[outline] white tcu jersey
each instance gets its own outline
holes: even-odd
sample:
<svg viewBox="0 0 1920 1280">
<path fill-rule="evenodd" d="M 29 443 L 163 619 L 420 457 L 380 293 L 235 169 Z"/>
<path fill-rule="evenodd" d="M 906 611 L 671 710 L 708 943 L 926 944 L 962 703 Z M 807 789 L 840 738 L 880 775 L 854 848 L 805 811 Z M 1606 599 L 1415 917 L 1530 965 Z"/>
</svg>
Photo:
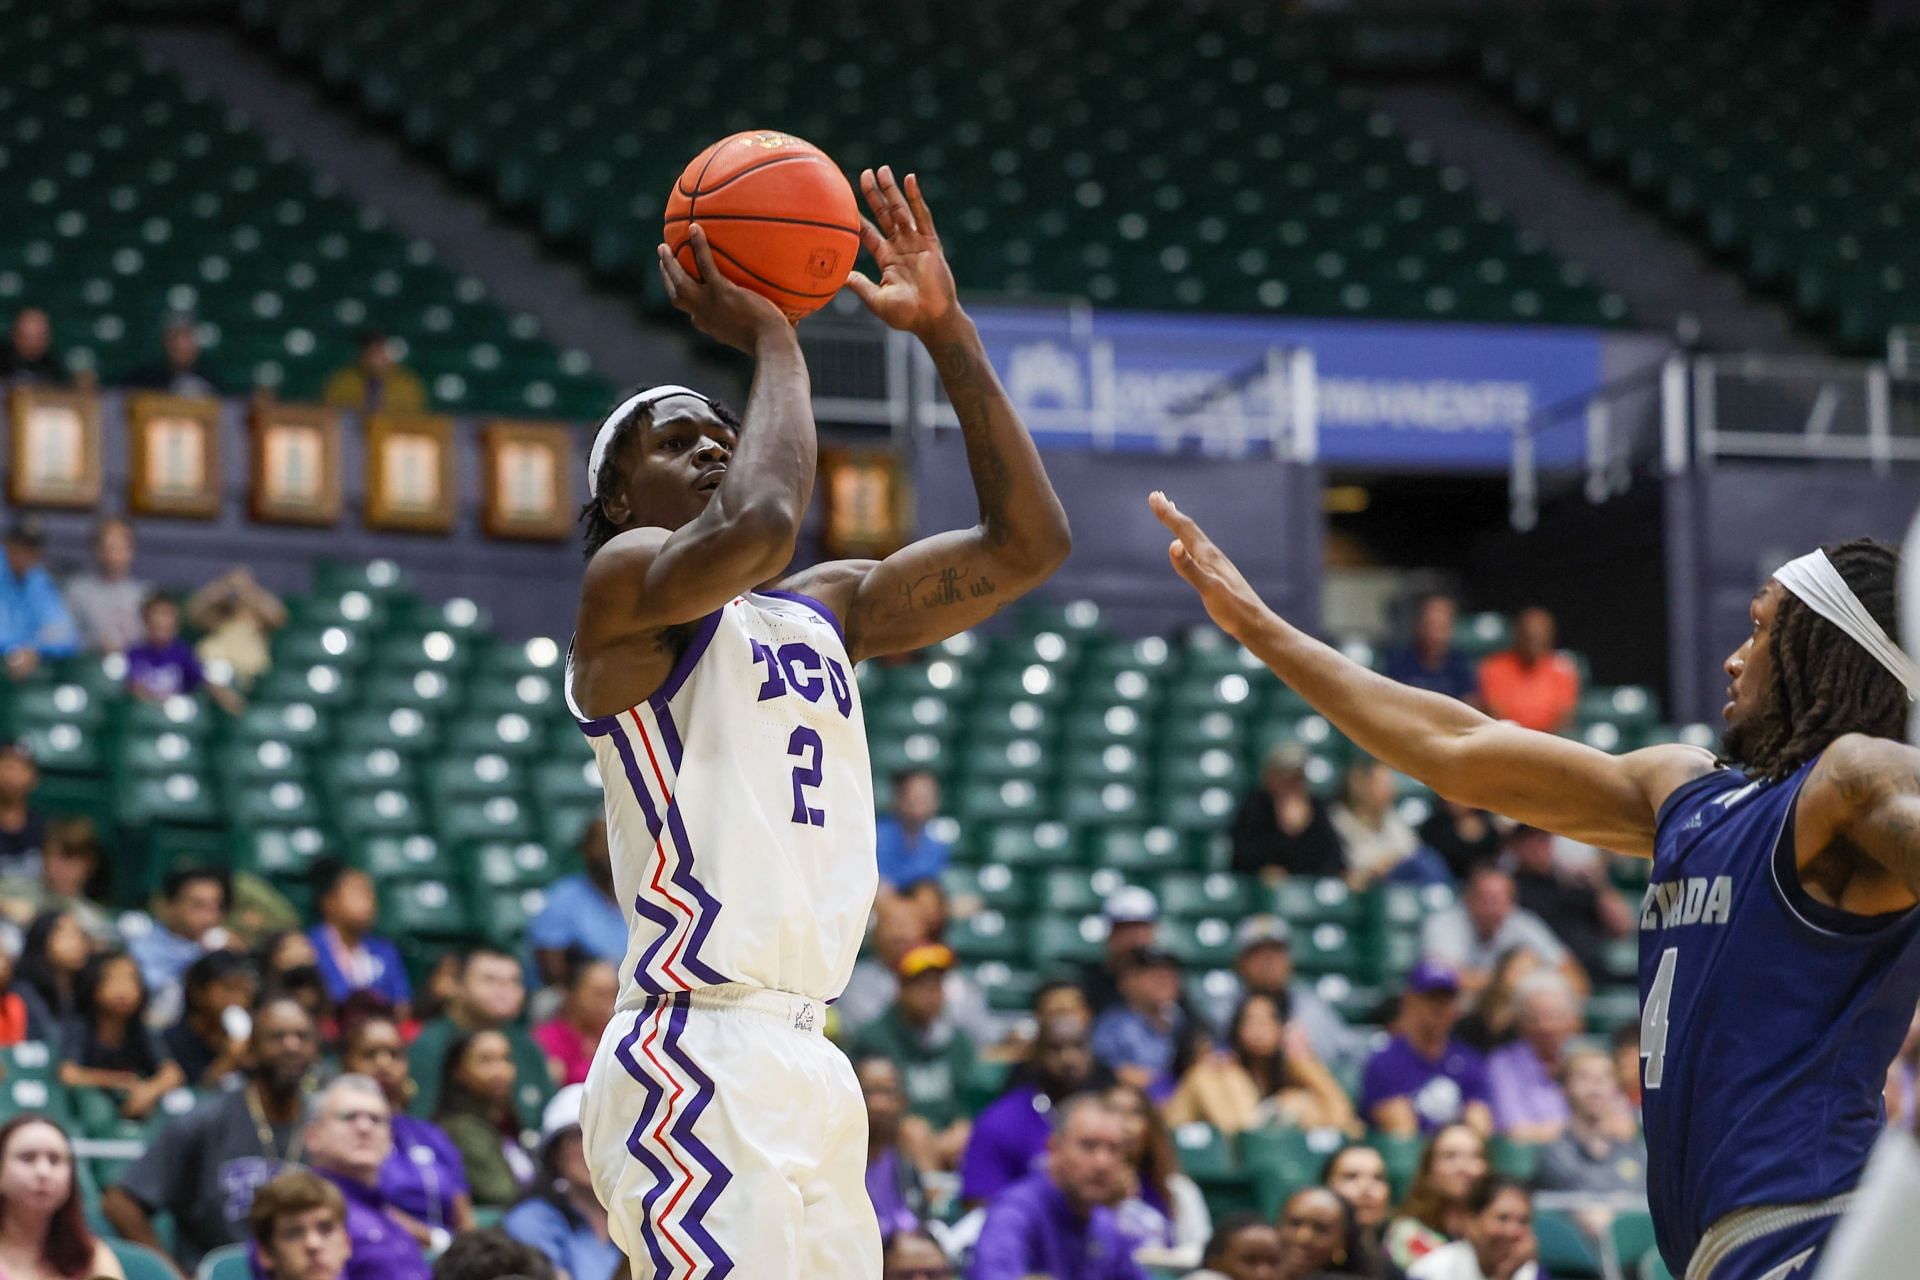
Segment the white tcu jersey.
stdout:
<svg viewBox="0 0 1920 1280">
<path fill-rule="evenodd" d="M 615 890 L 628 911 L 628 943 L 619 1008 L 638 1008 L 650 996 L 731 983 L 801 994 L 824 1002 L 838 997 L 852 970 L 877 890 L 874 809 L 869 759 L 859 692 L 837 620 L 818 602 L 796 594 L 761 592 L 738 597 L 702 621 L 663 686 L 644 703 L 615 715 L 587 720 L 567 696 L 595 751 L 606 797 L 606 816 Z"/>
</svg>

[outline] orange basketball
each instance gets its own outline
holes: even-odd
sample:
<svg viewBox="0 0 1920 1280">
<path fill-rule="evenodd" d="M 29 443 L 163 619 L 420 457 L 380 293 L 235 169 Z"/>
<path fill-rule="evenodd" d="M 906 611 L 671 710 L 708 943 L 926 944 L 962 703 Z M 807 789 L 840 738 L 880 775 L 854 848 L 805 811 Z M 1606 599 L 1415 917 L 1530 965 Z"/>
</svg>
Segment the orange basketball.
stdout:
<svg viewBox="0 0 1920 1280">
<path fill-rule="evenodd" d="M 723 276 L 768 298 L 795 320 L 820 308 L 842 287 L 855 262 L 861 224 L 852 188 L 829 156 L 808 142 L 784 133 L 763 130 L 741 132 L 714 143 L 687 165 L 666 202 L 664 241 L 684 269 L 697 277 L 688 228 L 695 220 L 703 227 Z"/>
</svg>

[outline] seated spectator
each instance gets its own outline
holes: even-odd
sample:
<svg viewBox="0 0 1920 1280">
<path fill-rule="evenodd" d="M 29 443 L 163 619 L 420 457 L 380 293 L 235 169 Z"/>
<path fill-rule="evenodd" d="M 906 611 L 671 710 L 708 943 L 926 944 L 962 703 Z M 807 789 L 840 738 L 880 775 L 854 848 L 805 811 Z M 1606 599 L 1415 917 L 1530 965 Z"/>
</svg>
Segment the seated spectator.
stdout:
<svg viewBox="0 0 1920 1280">
<path fill-rule="evenodd" d="M 1409 645 L 1388 654 L 1385 671 L 1388 677 L 1401 683 L 1471 702 L 1478 701 L 1478 682 L 1476 672 L 1468 659 L 1454 648 L 1454 632 L 1457 619 L 1457 605 L 1451 597 L 1437 592 L 1422 596 L 1415 606 L 1411 639 Z"/>
<path fill-rule="evenodd" d="M 164 359 L 160 362 L 140 369 L 123 380 L 128 387 L 162 391 L 171 395 L 189 398 L 213 398 L 222 394 L 221 387 L 202 364 L 197 325 L 192 315 L 177 312 L 167 317 L 162 334 Z"/>
<path fill-rule="evenodd" d="M 1259 1214 L 1251 1211 L 1239 1211 L 1224 1216 L 1217 1225 L 1203 1253 L 1203 1270 L 1190 1273 L 1184 1280 L 1280 1280 L 1281 1246 L 1277 1228 Z"/>
<path fill-rule="evenodd" d="M 514 1202 L 536 1172 L 531 1158 L 521 1142 L 521 1126 L 514 1104 L 515 1066 L 505 1034 L 484 1029 L 458 1034 L 447 1050 L 434 1118 L 461 1155 L 473 1201 L 478 1207 L 503 1208 Z"/>
<path fill-rule="evenodd" d="M 313 1114 L 304 1131 L 308 1165 L 340 1191 L 346 1205 L 345 1226 L 351 1249 L 345 1277 L 349 1280 L 427 1280 L 430 1271 L 421 1247 L 396 1219 L 379 1187 L 380 1174 L 393 1149 L 390 1112 L 383 1089 L 368 1077 L 350 1074 L 338 1077 L 315 1098 Z"/>
<path fill-rule="evenodd" d="M 223 923 L 230 936 L 230 945 L 241 950 L 250 950 L 271 935 L 305 927 L 309 913 L 295 908 L 292 902 L 264 876 L 248 870 L 232 871 L 229 880 L 229 907 Z"/>
<path fill-rule="evenodd" d="M 1042 983 L 1035 990 L 1030 1002 L 1030 1010 L 1036 1029 L 1045 1022 L 1060 1018 L 1079 1020 L 1091 1025 L 1093 1018 L 1093 1011 L 1085 991 L 1075 982 L 1065 979 L 1053 979 Z"/>
<path fill-rule="evenodd" d="M 0 383 L 27 385 L 67 386 L 72 380 L 69 370 L 53 350 L 50 318 L 42 308 L 25 306 L 15 314 L 6 346 L 0 348 Z"/>
<path fill-rule="evenodd" d="M 1363 1078 L 1359 1110 L 1375 1129 L 1399 1136 L 1433 1132 L 1462 1120 L 1483 1135 L 1493 1132 L 1484 1060 L 1451 1036 L 1459 1015 L 1458 983 L 1450 969 L 1425 961 L 1411 971 L 1401 1001 L 1396 1035 L 1368 1061 Z"/>
<path fill-rule="evenodd" d="M 1310 754 L 1302 743 L 1286 742 L 1273 747 L 1264 758 L 1259 784 L 1246 794 L 1231 826 L 1233 872 L 1244 875 L 1259 875 L 1271 881 L 1289 875 L 1336 877 L 1346 873 L 1346 853 L 1325 807 L 1309 791 L 1305 770 Z"/>
<path fill-rule="evenodd" d="M 1465 1233 L 1470 1216 L 1466 1198 L 1488 1168 L 1484 1138 L 1480 1132 L 1466 1124 L 1451 1124 L 1434 1133 L 1422 1150 L 1408 1195 L 1397 1216 L 1390 1221 L 1384 1234 L 1389 1259 L 1403 1270 Z"/>
<path fill-rule="evenodd" d="M 1555 650 L 1555 620 L 1546 609 L 1535 607 L 1522 610 L 1514 619 L 1512 648 L 1486 657 L 1478 670 L 1481 704 L 1490 716 L 1541 732 L 1561 733 L 1571 726 L 1580 695 L 1580 678 L 1573 662 Z"/>
<path fill-rule="evenodd" d="M 1638 1026 L 1630 1022 L 1615 1029 L 1611 1045 L 1616 1082 L 1628 1103 L 1631 1114 L 1637 1125 L 1642 1114 L 1642 1060 L 1639 1048 Z"/>
<path fill-rule="evenodd" d="M 1295 975 L 1290 928 L 1284 919 L 1268 913 L 1244 918 L 1235 929 L 1236 954 L 1234 974 L 1237 981 L 1226 985 L 1217 1003 L 1209 998 L 1209 1019 L 1225 1039 L 1231 1020 L 1245 996 L 1256 993 L 1267 995 L 1288 1012 L 1287 1025 L 1300 1027 L 1317 1059 L 1331 1067 L 1362 1066 L 1371 1049 L 1366 1035 L 1349 1026 L 1337 1011 L 1319 995 L 1311 982 Z"/>
<path fill-rule="evenodd" d="M 346 1231 L 347 1205 L 337 1185 L 305 1169 L 294 1169 L 275 1177 L 255 1192 L 249 1218 L 259 1270 L 274 1280 L 345 1280 L 352 1247 Z"/>
<path fill-rule="evenodd" d="M 260 974 L 263 998 L 283 996 L 300 1004 L 319 1026 L 327 1024 L 332 1016 L 331 1004 L 318 968 L 318 955 L 306 934 L 295 929 L 268 934 L 256 948 L 254 955 L 256 967 Z"/>
<path fill-rule="evenodd" d="M 1340 1196 L 1351 1208 L 1356 1225 L 1374 1257 L 1385 1257 L 1384 1235 L 1391 1209 L 1391 1186 L 1384 1157 L 1373 1147 L 1356 1142 L 1339 1149 L 1323 1166 L 1319 1182 Z"/>
<path fill-rule="evenodd" d="M 1483 811 L 1436 796 L 1433 810 L 1416 832 L 1423 845 L 1437 853 L 1456 881 L 1464 882 L 1476 865 L 1497 860 L 1501 850 L 1500 834 L 1490 815 Z"/>
<path fill-rule="evenodd" d="M 906 1113 L 906 1098 L 899 1068 L 885 1057 L 862 1057 L 855 1062 L 855 1072 L 863 1093 L 868 1123 L 868 1145 L 865 1181 L 883 1236 L 917 1228 L 929 1218 L 927 1197 L 918 1168 L 900 1146 L 901 1125 Z"/>
<path fill-rule="evenodd" d="M 184 1013 L 163 1037 L 164 1048 L 180 1068 L 189 1088 L 214 1089 L 225 1087 L 229 1079 L 244 1068 L 251 1028 L 250 1010 L 257 997 L 257 981 L 250 962 L 237 952 L 219 951 L 204 954 L 187 969 L 184 980 Z"/>
<path fill-rule="evenodd" d="M 576 949 L 616 965 L 623 959 L 627 944 L 627 926 L 614 886 L 604 818 L 594 816 L 583 828 L 578 845 L 585 870 L 561 877 L 547 890 L 545 906 L 528 921 L 527 938 L 543 981 L 551 985 L 563 980 L 568 951 Z"/>
<path fill-rule="evenodd" d="M 141 977 L 156 1003 L 156 1017 L 164 1023 L 176 1017 L 181 1005 L 180 983 L 187 968 L 205 952 L 226 948 L 231 940 L 222 923 L 230 902 L 229 883 L 225 873 L 203 866 L 172 871 L 163 879 L 152 928 L 128 937 L 128 950 L 139 964 Z"/>
<path fill-rule="evenodd" d="M 26 744 L 16 741 L 0 743 L 0 875 L 36 880 L 42 875 L 47 819 L 33 803 L 39 780 L 37 767 Z"/>
<path fill-rule="evenodd" d="M 1047 1142 L 1045 1167 L 1006 1187 L 990 1204 L 968 1274 L 969 1280 L 1020 1280 L 1037 1275 L 1072 1276 L 1079 1280 L 1146 1280 L 1147 1272 L 1132 1259 L 1135 1242 L 1124 1233 L 1114 1211 L 1126 1192 L 1122 1120 L 1100 1097 L 1089 1095 L 1069 1099 L 1060 1107 L 1054 1131 Z"/>
<path fill-rule="evenodd" d="M 91 1135 L 111 1131 L 115 1117 L 143 1121 L 166 1092 L 182 1085 L 186 1078 L 157 1035 L 144 1022 L 148 997 L 135 961 L 124 952 L 111 952 L 91 958 L 77 985 L 75 1013 L 61 1025 L 59 1080 L 69 1091 L 80 1126 Z"/>
<path fill-rule="evenodd" d="M 94 820 L 83 815 L 53 818 L 44 823 L 38 873 L 25 870 L 25 862 L 17 862 L 19 873 L 0 873 L 0 917 L 25 927 L 41 912 L 55 908 L 73 915 L 90 937 L 107 942 L 117 936 L 113 920 L 105 907 L 88 897 L 89 888 L 102 863 L 102 853 Z M 0 761 L 4 760 L 5 747 L 0 747 Z"/>
<path fill-rule="evenodd" d="M 474 1214 L 462 1157 L 444 1131 L 435 1123 L 406 1113 L 404 1109 L 413 1091 L 404 1044 L 392 1010 L 375 997 L 363 995 L 351 999 L 341 1013 L 341 1068 L 374 1080 L 385 1094 L 392 1116 L 393 1149 L 380 1170 L 379 1191 L 415 1240 L 433 1254 L 442 1250 L 449 1235 L 473 1228 Z"/>
<path fill-rule="evenodd" d="M 35 1039 L 57 1040 L 59 1024 L 76 1012 L 81 977 L 93 953 L 92 944 L 74 914 L 53 908 L 36 916 L 26 932 L 17 969 L 24 995 L 30 989 L 50 1019 L 43 1033 L 37 1031 Z"/>
<path fill-rule="evenodd" d="M 1351 1205 L 1327 1188 L 1311 1186 L 1295 1191 L 1283 1205 L 1279 1226 L 1281 1253 L 1280 1280 L 1379 1280 L 1385 1274 L 1382 1262 L 1374 1256 L 1356 1222 Z"/>
<path fill-rule="evenodd" d="M 417 375 L 397 362 L 389 339 L 379 332 L 367 331 L 358 337 L 359 353 L 356 363 L 336 371 L 325 384 L 323 399 L 326 404 L 366 414 L 387 413 L 420 413 L 428 409 L 425 386 Z"/>
<path fill-rule="evenodd" d="M 520 1277 L 524 1280 L 556 1280 L 556 1272 L 552 1262 L 537 1250 L 511 1238 L 497 1228 L 463 1233 L 438 1260 L 433 1271 L 433 1280 L 499 1280 L 503 1277 Z"/>
<path fill-rule="evenodd" d="M 967 1039 L 941 1020 L 945 1000 L 944 979 L 955 963 L 951 949 L 936 943 L 925 943 L 910 950 L 900 961 L 898 998 L 889 1010 L 855 1037 L 851 1051 L 856 1055 L 886 1057 L 900 1067 L 905 1081 L 909 1116 L 924 1126 L 917 1135 L 909 1131 L 907 1145 L 923 1168 L 952 1168 L 966 1142 L 969 1125 L 961 1095 L 977 1068 L 977 1056 Z"/>
<path fill-rule="evenodd" d="M 987 1202 L 1034 1171 L 1035 1162 L 1045 1153 L 1051 1129 L 1049 1116 L 1072 1095 L 1096 1083 L 1087 1023 L 1082 1019 L 1058 1018 L 1041 1022 L 1024 1070 L 1006 1091 L 975 1118 L 961 1165 L 961 1201 L 969 1207 Z"/>
<path fill-rule="evenodd" d="M 203 634 L 194 651 L 207 668 L 222 666 L 232 673 L 232 687 L 245 692 L 271 665 L 270 636 L 286 622 L 286 609 L 278 598 L 259 585 L 246 567 L 236 567 L 196 591 L 185 604 L 187 620 Z"/>
<path fill-rule="evenodd" d="M 553 1079 L 563 1086 L 584 1083 L 601 1038 L 614 1012 L 619 990 L 619 976 L 612 962 L 575 948 L 568 951 L 562 979 L 564 995 L 554 1017 L 532 1029 L 532 1037 L 546 1055 Z"/>
<path fill-rule="evenodd" d="M 87 1222 L 69 1137 L 57 1123 L 42 1115 L 23 1111 L 0 1123 L 0 1265 L 10 1280 L 40 1280 L 59 1277 L 74 1280 L 125 1280 L 122 1266 L 107 1244 L 95 1237 Z"/>
<path fill-rule="evenodd" d="M 0 655 L 9 676 L 21 680 L 37 670 L 42 660 L 67 656 L 79 650 L 78 635 L 58 589 L 43 563 L 46 536 L 43 521 L 34 514 L 17 514 L 6 531 L 4 543 L 4 567 L 0 569 Z"/>
<path fill-rule="evenodd" d="M 610 1238 L 606 1213 L 594 1191 L 580 1127 L 581 1086 L 571 1085 L 560 1089 L 548 1104 L 543 1120 L 536 1179 L 527 1196 L 506 1213 L 500 1225 L 511 1237 L 536 1247 L 570 1277 L 615 1276 L 625 1259 Z"/>
<path fill-rule="evenodd" d="M 16 968 L 12 952 L 0 947 L 0 1048 L 40 1038 L 36 1033 L 49 1024 L 50 1018 L 35 991 L 24 983 L 16 980 Z"/>
<path fill-rule="evenodd" d="M 1551 1141 L 1562 1133 L 1568 1118 L 1568 1102 L 1557 1081 L 1569 1043 L 1583 1022 L 1574 994 L 1557 973 L 1543 972 L 1531 976 L 1519 990 L 1519 1036 L 1515 1041 L 1495 1051 L 1487 1060 L 1487 1075 L 1496 1130 L 1514 1142 L 1538 1144 Z"/>
<path fill-rule="evenodd" d="M 848 1044 L 893 1005 L 899 991 L 898 965 L 914 946 L 939 943 L 938 928 L 944 914 L 928 909 L 938 898 L 938 885 L 923 881 L 926 891 L 912 896 L 885 894 L 877 898 L 868 949 L 859 959 L 834 1009 L 838 1019 L 837 1040 Z M 957 967 L 946 974 L 940 1023 L 961 1035 L 978 1051 L 1004 1040 L 1008 1022 L 989 1008 L 984 990 Z"/>
<path fill-rule="evenodd" d="M 1172 1088 L 1171 1068 L 1188 1023 L 1181 1002 L 1180 968 L 1172 954 L 1154 947 L 1140 947 L 1122 960 L 1119 972 L 1120 1003 L 1099 1014 L 1092 1031 L 1092 1045 L 1095 1057 L 1122 1081 L 1162 1094 Z"/>
<path fill-rule="evenodd" d="M 1482 864 L 1473 870 L 1456 905 L 1428 916 L 1421 927 L 1421 957 L 1457 970 L 1463 990 L 1475 994 L 1485 986 L 1499 957 L 1513 948 L 1531 949 L 1545 966 L 1559 969 L 1579 991 L 1587 991 L 1586 976 L 1565 946 L 1538 917 L 1518 906 L 1513 876 L 1496 865 Z"/>
<path fill-rule="evenodd" d="M 1455 1037 L 1480 1053 L 1486 1054 L 1513 1042 L 1518 1036 L 1519 1007 L 1518 990 L 1530 977 L 1542 971 L 1542 963 L 1537 953 L 1525 947 L 1514 947 L 1500 954 L 1488 980 L 1475 999 L 1472 1009 L 1456 1024 Z"/>
<path fill-rule="evenodd" d="M 1262 992 L 1246 995 L 1232 1019 L 1225 1044 L 1196 1055 L 1181 1076 L 1178 1088 L 1166 1104 L 1168 1124 L 1179 1125 L 1201 1120 L 1226 1133 L 1235 1134 L 1262 1127 L 1332 1128 L 1357 1132 L 1359 1126 L 1353 1108 L 1337 1081 L 1315 1056 L 1304 1034 L 1286 1024 L 1284 1002 Z"/>
<path fill-rule="evenodd" d="M 1606 880 L 1604 859 L 1589 860 L 1583 870 L 1568 869 L 1556 860 L 1556 837 L 1535 827 L 1519 826 L 1509 833 L 1506 843 L 1514 863 L 1513 877 L 1518 905 L 1538 917 L 1572 954 L 1574 961 L 1589 975 L 1606 973 L 1608 941 L 1628 936 L 1636 927 L 1634 912 Z"/>
<path fill-rule="evenodd" d="M 1122 1119 L 1123 1156 L 1129 1177 L 1127 1195 L 1115 1209 L 1123 1231 L 1140 1244 L 1173 1251 L 1189 1263 L 1198 1258 L 1212 1230 L 1211 1215 L 1199 1186 L 1181 1170 L 1168 1124 L 1143 1090 L 1129 1084 L 1113 1084 L 1102 1095 L 1110 1108 Z"/>
<path fill-rule="evenodd" d="M 1627 1102 L 1619 1090 L 1608 1053 L 1594 1048 L 1581 1048 L 1567 1053 L 1558 1076 L 1569 1106 L 1569 1121 L 1561 1134 L 1540 1151 L 1532 1188 L 1542 1191 L 1646 1197 L 1647 1191 L 1647 1155 L 1644 1141 L 1627 1115 Z M 1575 1211 L 1575 1219 L 1596 1241 L 1606 1235 L 1613 1218 L 1612 1210 L 1596 1206 Z"/>
<path fill-rule="evenodd" d="M 1331 821 L 1345 849 L 1348 880 L 1355 888 L 1364 888 L 1389 877 L 1420 848 L 1419 839 L 1394 806 L 1394 772 L 1382 763 L 1365 757 L 1354 760 L 1345 775 L 1341 796 L 1331 811 Z"/>
<path fill-rule="evenodd" d="M 1125 960 L 1140 948 L 1156 946 L 1157 936 L 1158 902 L 1150 890 L 1136 886 L 1126 886 L 1108 895 L 1101 909 L 1108 928 L 1102 960 L 1083 969 L 1079 983 L 1098 1016 L 1121 1003 L 1120 979 Z"/>
<path fill-rule="evenodd" d="M 242 706 L 232 689 L 207 681 L 198 653 L 180 635 L 180 607 L 170 596 L 157 592 L 150 594 L 141 606 L 143 633 L 141 641 L 127 650 L 127 688 L 133 696 L 156 704 L 176 696 L 192 694 L 205 688 L 211 698 L 229 712 L 237 712 Z"/>
<path fill-rule="evenodd" d="M 254 1009 L 248 1087 L 215 1095 L 157 1131 L 144 1154 L 124 1169 L 102 1198 L 102 1212 L 119 1236 L 165 1253 L 152 1225 L 155 1215 L 170 1214 L 174 1224 L 173 1257 L 189 1272 L 207 1251 L 246 1239 L 253 1192 L 303 1156 L 304 1087 L 320 1058 L 317 1028 L 303 1007 L 287 999 L 268 996 Z"/>
<path fill-rule="evenodd" d="M 135 533 L 132 524 L 122 517 L 102 519 L 94 533 L 94 567 L 68 579 L 62 596 L 83 645 L 92 652 L 123 653 L 141 642 L 145 629 L 141 615 L 142 607 L 151 594 L 152 586 L 134 575 Z"/>
<path fill-rule="evenodd" d="M 914 1227 L 884 1233 L 882 1280 L 953 1280 L 957 1273 L 938 1240 L 922 1228 Z"/>
<path fill-rule="evenodd" d="M 500 1031 L 509 1045 L 517 1091 L 513 1099 L 519 1114 L 521 1127 L 535 1130 L 554 1086 L 545 1055 L 519 1020 L 523 1011 L 526 993 L 520 962 L 510 954 L 489 944 L 470 948 L 461 958 L 458 982 L 445 1013 L 422 1026 L 409 1051 L 410 1073 L 419 1090 L 412 1101 L 413 1114 L 432 1117 L 438 1109 L 438 1090 L 450 1045 L 457 1037 L 482 1030 Z"/>
<path fill-rule="evenodd" d="M 876 837 L 879 877 L 883 887 L 900 893 L 923 881 L 939 881 L 951 857 L 951 845 L 927 831 L 928 824 L 939 814 L 942 796 L 938 779 L 930 770 L 911 768 L 897 772 L 892 779 L 892 811 L 876 818 Z"/>
<path fill-rule="evenodd" d="M 1504 1175 L 1490 1173 L 1481 1177 L 1473 1186 L 1466 1200 L 1468 1218 L 1463 1237 L 1432 1252 L 1407 1269 L 1410 1280 L 1537 1280 L 1541 1273 L 1535 1260 L 1538 1245 L 1533 1231 L 1531 1199 L 1523 1186 Z"/>
<path fill-rule="evenodd" d="M 316 862 L 310 872 L 320 922 L 308 931 L 328 997 L 336 1005 L 359 991 L 371 992 L 392 1006 L 400 1022 L 409 1021 L 412 991 L 405 967 L 394 942 L 372 932 L 379 913 L 374 883 L 369 873 L 329 857 Z"/>
</svg>

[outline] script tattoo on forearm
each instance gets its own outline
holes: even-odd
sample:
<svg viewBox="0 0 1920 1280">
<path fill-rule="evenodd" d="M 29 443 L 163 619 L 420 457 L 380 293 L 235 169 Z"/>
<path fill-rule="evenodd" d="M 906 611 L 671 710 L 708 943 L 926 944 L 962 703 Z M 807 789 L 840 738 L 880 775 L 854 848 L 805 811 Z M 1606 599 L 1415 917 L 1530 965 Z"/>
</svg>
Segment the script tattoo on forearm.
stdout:
<svg viewBox="0 0 1920 1280">
<path fill-rule="evenodd" d="M 951 606 L 992 595 L 996 589 L 994 582 L 985 574 L 970 574 L 967 567 L 949 565 L 903 584 L 900 588 L 902 612 L 916 608 L 933 609 Z"/>
<path fill-rule="evenodd" d="M 930 348 L 930 354 L 957 415 L 967 443 L 968 460 L 988 546 L 1004 546 L 1012 537 L 1012 515 L 1008 504 L 1013 484 L 1009 469 L 998 445 L 986 434 L 992 410 L 987 382 L 992 373 L 983 360 L 965 344 L 956 343 Z"/>
</svg>

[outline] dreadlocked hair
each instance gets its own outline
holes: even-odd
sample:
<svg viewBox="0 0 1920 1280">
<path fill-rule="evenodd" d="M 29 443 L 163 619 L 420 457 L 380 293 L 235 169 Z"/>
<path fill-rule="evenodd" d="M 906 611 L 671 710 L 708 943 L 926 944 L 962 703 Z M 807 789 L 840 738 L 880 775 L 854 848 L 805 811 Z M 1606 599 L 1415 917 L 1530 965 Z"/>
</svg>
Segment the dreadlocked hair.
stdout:
<svg viewBox="0 0 1920 1280">
<path fill-rule="evenodd" d="M 651 421 L 653 405 L 645 405 L 637 408 L 617 423 L 604 454 L 600 470 L 594 478 L 593 491 L 577 515 L 577 522 L 583 526 L 584 545 L 583 557 L 590 560 L 603 545 L 624 530 L 605 516 L 603 503 L 618 496 L 620 472 L 615 463 L 633 436 Z M 730 408 L 718 399 L 709 399 L 708 403 L 719 419 L 737 434 L 741 426 L 740 420 Z M 617 403 L 623 403 L 648 387 L 638 386 L 622 392 Z"/>
<path fill-rule="evenodd" d="M 1753 727 L 1743 763 L 1750 774 L 1779 782 L 1848 732 L 1899 739 L 1904 733 L 1908 705 L 1902 684 L 1864 648 L 1790 592 L 1784 592 L 1768 639 L 1773 679 L 1767 706 Z M 1896 587 L 1901 559 L 1894 547 L 1866 537 L 1821 548 L 1868 613 L 1891 635 L 1897 632 Z"/>
</svg>

